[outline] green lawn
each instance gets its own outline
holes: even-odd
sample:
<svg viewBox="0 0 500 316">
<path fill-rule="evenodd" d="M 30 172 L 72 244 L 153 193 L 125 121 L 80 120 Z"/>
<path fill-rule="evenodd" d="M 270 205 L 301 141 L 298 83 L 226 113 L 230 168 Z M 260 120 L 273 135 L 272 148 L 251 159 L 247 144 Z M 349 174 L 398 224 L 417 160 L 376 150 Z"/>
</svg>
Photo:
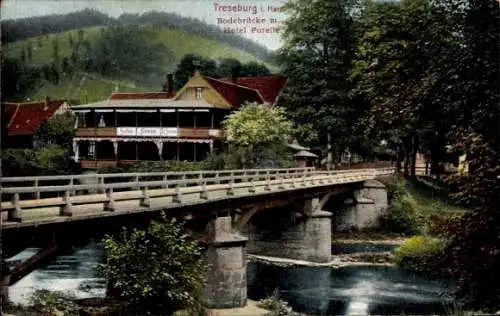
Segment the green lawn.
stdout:
<svg viewBox="0 0 500 316">
<path fill-rule="evenodd" d="M 424 214 L 441 214 L 445 213 L 451 215 L 462 215 L 469 210 L 456 205 L 453 200 L 444 193 L 433 188 L 420 181 L 415 181 L 413 182 L 407 181 L 407 192 L 416 203 L 419 210 Z"/>
</svg>

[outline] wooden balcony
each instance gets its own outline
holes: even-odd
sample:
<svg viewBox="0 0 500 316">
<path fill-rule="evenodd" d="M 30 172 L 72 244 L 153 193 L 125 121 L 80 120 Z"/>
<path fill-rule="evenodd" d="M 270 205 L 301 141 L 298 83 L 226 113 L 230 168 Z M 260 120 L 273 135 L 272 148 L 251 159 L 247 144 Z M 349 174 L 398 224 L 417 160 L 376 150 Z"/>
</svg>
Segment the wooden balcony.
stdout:
<svg viewBox="0 0 500 316">
<path fill-rule="evenodd" d="M 113 127 L 110 127 L 106 128 L 77 128 L 75 132 L 75 136 L 78 137 L 116 137 L 116 129 Z"/>
<path fill-rule="evenodd" d="M 180 128 L 179 135 L 179 137 L 188 138 L 213 138 L 218 139 L 223 138 L 223 135 L 222 130 L 217 129 L 201 128 Z"/>
<path fill-rule="evenodd" d="M 80 160 L 81 168 L 84 169 L 96 169 L 114 167 L 118 164 L 115 160 Z"/>
</svg>

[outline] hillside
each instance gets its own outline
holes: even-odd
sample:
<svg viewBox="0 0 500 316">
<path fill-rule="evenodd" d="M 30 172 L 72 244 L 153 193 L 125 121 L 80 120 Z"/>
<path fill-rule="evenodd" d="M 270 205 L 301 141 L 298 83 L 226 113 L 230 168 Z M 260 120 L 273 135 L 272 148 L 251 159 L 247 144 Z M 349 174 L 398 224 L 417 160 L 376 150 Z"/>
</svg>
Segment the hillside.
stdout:
<svg viewBox="0 0 500 316">
<path fill-rule="evenodd" d="M 276 66 L 263 61 L 251 54 L 226 44 L 178 29 L 151 27 L 143 27 L 153 31 L 157 35 L 153 40 L 158 43 L 162 43 L 171 50 L 175 58 L 176 64 L 185 54 L 194 53 L 203 57 L 217 60 L 225 58 L 234 58 L 243 63 L 251 61 L 255 61 L 264 64 L 273 71 L 277 70 Z M 102 27 L 92 27 L 76 30 L 53 34 L 47 34 L 12 43 L 4 46 L 4 52 L 7 57 L 20 58 L 22 49 L 26 49 L 31 42 L 33 50 L 32 64 L 38 66 L 52 62 L 53 41 L 57 40 L 59 47 L 59 54 L 60 58 L 68 57 L 71 55 L 70 36 L 76 41 L 79 30 L 84 30 L 83 40 L 89 42 L 91 47 L 100 35 Z M 172 69 L 176 65 L 166 65 L 165 70 Z"/>
<path fill-rule="evenodd" d="M 169 51 L 171 58 L 163 65 L 153 65 L 162 74 L 173 72 L 180 59 L 187 54 L 197 54 L 202 57 L 219 61 L 225 58 L 234 58 L 243 63 L 254 61 L 265 65 L 273 72 L 278 71 L 276 67 L 249 53 L 213 39 L 190 33 L 177 28 L 157 27 L 144 26 L 140 29 L 147 33 L 153 43 L 164 45 Z M 11 43 L 4 47 L 4 53 L 6 57 L 19 59 L 23 55 L 27 66 L 38 67 L 51 64 L 54 59 L 54 43 L 57 42 L 59 59 L 70 58 L 74 47 L 78 42 L 92 49 L 103 33 L 106 27 L 89 27 L 60 33 L 42 35 Z M 45 82 L 38 85 L 37 89 L 28 96 L 33 99 L 48 95 L 54 98 L 63 97 L 76 94 L 78 99 L 91 101 L 106 99 L 114 88 L 114 84 L 105 82 L 94 78 L 87 77 L 82 84 L 81 91 L 75 91 L 75 85 L 82 80 L 82 73 L 77 73 L 70 75 L 63 75 L 60 81 L 56 84 Z M 127 86 L 120 84 L 120 91 L 158 90 L 162 83 L 158 75 L 149 80 L 139 79 Z M 103 78 L 116 80 L 120 82 L 122 78 Z M 87 93 L 88 97 L 82 97 L 83 90 Z M 31 58 L 28 57 L 28 51 L 31 46 Z M 143 60 L 146 65 L 148 60 Z M 125 67 L 130 65 L 119 65 Z M 129 78 L 127 81 L 134 81 Z"/>
<path fill-rule="evenodd" d="M 30 97 L 33 100 L 43 99 L 45 96 L 49 96 L 53 98 L 65 98 L 73 100 L 77 100 L 81 103 L 88 103 L 100 101 L 108 98 L 118 85 L 119 92 L 136 92 L 150 90 L 148 87 L 136 86 L 133 84 L 119 81 L 115 83 L 110 80 L 90 74 L 82 73 L 75 73 L 77 74 L 62 77 L 61 81 L 57 84 L 46 82 L 39 87 Z"/>
</svg>

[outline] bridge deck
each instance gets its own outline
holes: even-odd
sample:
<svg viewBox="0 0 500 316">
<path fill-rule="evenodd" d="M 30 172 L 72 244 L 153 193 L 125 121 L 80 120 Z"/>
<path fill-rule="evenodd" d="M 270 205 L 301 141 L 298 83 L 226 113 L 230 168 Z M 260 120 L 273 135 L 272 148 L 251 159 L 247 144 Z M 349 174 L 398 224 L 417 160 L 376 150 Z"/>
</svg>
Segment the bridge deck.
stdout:
<svg viewBox="0 0 500 316">
<path fill-rule="evenodd" d="M 252 175 L 245 174 L 235 175 L 238 171 L 232 171 L 228 177 L 204 178 L 164 181 L 160 182 L 154 181 L 107 183 L 102 183 L 98 185 L 78 185 L 31 187 L 16 187 L 4 188 L 3 193 L 13 195 L 13 201 L 1 203 L 2 211 L 3 229 L 26 227 L 52 223 L 56 223 L 162 210 L 174 209 L 220 201 L 237 200 L 242 198 L 263 196 L 280 192 L 292 193 L 297 190 L 326 188 L 351 183 L 355 183 L 394 173 L 394 169 L 390 168 L 378 169 L 349 170 L 341 172 L 335 171 L 313 171 L 309 169 L 293 169 L 285 173 L 275 172 L 271 177 L 268 171 L 264 174 L 257 172 Z M 19 193 L 56 192 L 63 193 L 62 197 L 40 199 L 20 200 Z M 71 191 L 94 189 L 107 193 L 89 193 L 82 195 L 72 196 Z M 207 181 L 216 182 L 226 181 L 228 183 L 207 185 Z M 116 188 L 127 188 L 126 192 L 112 192 Z M 158 188 L 160 186 L 168 188 Z"/>
</svg>

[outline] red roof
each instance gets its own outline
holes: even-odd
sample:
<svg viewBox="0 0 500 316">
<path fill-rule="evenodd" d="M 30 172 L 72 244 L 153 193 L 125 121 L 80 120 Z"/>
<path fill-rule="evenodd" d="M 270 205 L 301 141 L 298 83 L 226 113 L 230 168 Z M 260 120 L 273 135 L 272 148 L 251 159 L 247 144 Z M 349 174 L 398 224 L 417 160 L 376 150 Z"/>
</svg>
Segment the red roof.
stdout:
<svg viewBox="0 0 500 316">
<path fill-rule="evenodd" d="M 278 95 L 279 95 L 287 81 L 287 78 L 283 76 L 263 76 L 259 77 L 241 77 L 237 78 L 237 84 L 243 86 L 253 89 L 258 90 L 264 99 L 267 103 L 274 104 L 277 100 Z"/>
<path fill-rule="evenodd" d="M 112 93 L 111 98 L 111 99 L 116 100 L 123 100 L 144 99 L 169 99 L 173 97 L 176 93 L 174 90 L 170 95 L 168 92 L 136 92 L 128 93 L 118 92 Z"/>
<path fill-rule="evenodd" d="M 49 119 L 54 116 L 55 112 L 64 104 L 65 100 L 53 100 L 47 102 L 19 103 L 6 103 L 7 107 L 7 114 L 9 118 L 8 129 L 8 135 L 28 135 L 33 134 L 36 128 Z"/>
<path fill-rule="evenodd" d="M 233 83 L 209 77 L 203 76 L 210 84 L 215 89 L 233 106 L 237 107 L 241 105 L 246 102 L 254 102 L 263 103 L 264 101 L 262 97 L 257 90 L 238 85 Z"/>
</svg>

